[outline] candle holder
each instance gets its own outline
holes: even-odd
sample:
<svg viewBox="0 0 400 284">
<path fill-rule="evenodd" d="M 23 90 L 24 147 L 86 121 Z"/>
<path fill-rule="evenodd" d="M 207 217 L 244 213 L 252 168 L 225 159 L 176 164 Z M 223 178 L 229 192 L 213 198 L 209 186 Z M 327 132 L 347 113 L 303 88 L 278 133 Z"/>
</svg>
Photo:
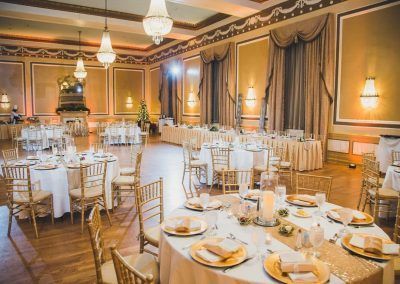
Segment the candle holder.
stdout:
<svg viewBox="0 0 400 284">
<path fill-rule="evenodd" d="M 256 224 L 265 227 L 274 227 L 279 225 L 280 223 L 279 219 L 275 218 L 274 218 L 271 220 L 266 220 L 260 217 L 257 217 L 252 221 Z"/>
</svg>

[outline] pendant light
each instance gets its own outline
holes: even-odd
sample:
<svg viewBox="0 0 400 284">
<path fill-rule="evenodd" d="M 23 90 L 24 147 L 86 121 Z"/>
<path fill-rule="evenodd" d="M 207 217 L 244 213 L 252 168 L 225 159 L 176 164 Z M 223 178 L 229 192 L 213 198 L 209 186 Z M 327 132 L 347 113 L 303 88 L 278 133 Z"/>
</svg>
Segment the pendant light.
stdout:
<svg viewBox="0 0 400 284">
<path fill-rule="evenodd" d="M 143 24 L 145 32 L 152 37 L 153 41 L 158 45 L 163 41 L 163 36 L 167 35 L 171 31 L 173 24 L 173 20 L 169 15 L 166 6 L 165 0 L 151 0 L 151 2 L 147 14 L 143 20 Z"/>
<path fill-rule="evenodd" d="M 110 35 L 110 33 L 107 26 L 107 0 L 105 0 L 105 27 L 102 36 L 101 45 L 97 53 L 97 58 L 103 65 L 106 69 L 114 62 L 116 58 L 116 54 L 113 49 L 112 46 Z"/>
<path fill-rule="evenodd" d="M 76 68 L 74 73 L 74 77 L 78 79 L 79 82 L 81 82 L 85 79 L 87 75 L 87 71 L 85 69 L 83 60 L 81 56 L 81 31 L 78 31 L 79 35 L 79 50 L 77 63 Z"/>
</svg>

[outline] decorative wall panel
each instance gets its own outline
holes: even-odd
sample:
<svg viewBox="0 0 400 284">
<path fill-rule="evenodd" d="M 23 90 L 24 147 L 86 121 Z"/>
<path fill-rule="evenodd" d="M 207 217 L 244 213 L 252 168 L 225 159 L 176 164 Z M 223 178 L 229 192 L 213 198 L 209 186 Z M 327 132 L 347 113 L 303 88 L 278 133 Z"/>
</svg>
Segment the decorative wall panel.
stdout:
<svg viewBox="0 0 400 284">
<path fill-rule="evenodd" d="M 150 113 L 154 115 L 158 115 L 161 114 L 161 104 L 159 100 L 159 80 L 160 68 L 157 68 L 150 70 L 150 97 L 146 99 L 149 105 L 149 109 Z"/>
<path fill-rule="evenodd" d="M 200 103 L 198 97 L 200 77 L 200 68 L 201 60 L 200 56 L 196 56 L 186 59 L 184 59 L 183 64 L 183 78 L 182 82 L 183 86 L 182 87 L 183 93 L 182 97 L 183 105 L 183 115 L 194 116 L 200 116 Z M 189 100 L 194 100 L 194 104 L 192 107 L 188 101 Z"/>
<path fill-rule="evenodd" d="M 114 72 L 114 114 L 133 114 L 137 113 L 138 107 L 141 100 L 144 99 L 144 89 L 145 91 L 144 82 L 145 78 L 144 70 L 140 69 L 118 68 L 113 68 Z M 132 100 L 130 105 L 129 96 Z"/>
<path fill-rule="evenodd" d="M 24 67 L 24 63 L 20 62 L 0 61 L 0 91 L 7 93 L 10 103 L 5 109 L 0 106 L 0 116 L 9 116 L 10 112 L 14 105 L 18 105 L 18 110 L 20 114 L 25 115 L 26 111 L 25 106 L 25 84 Z"/>
</svg>

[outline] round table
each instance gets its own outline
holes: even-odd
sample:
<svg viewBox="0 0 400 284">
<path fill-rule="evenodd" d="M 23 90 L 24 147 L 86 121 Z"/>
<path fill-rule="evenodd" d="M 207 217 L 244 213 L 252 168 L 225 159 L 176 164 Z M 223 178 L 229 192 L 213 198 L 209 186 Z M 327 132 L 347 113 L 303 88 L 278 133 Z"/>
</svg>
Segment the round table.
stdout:
<svg viewBox="0 0 400 284">
<path fill-rule="evenodd" d="M 161 231 L 160 242 L 160 251 L 159 255 L 160 263 L 160 275 L 161 283 L 177 284 L 184 283 L 211 283 L 215 284 L 246 283 L 275 283 L 277 282 L 264 271 L 261 261 L 255 258 L 232 269 L 225 273 L 219 268 L 214 268 L 203 265 L 193 260 L 189 254 L 189 249 L 182 249 L 186 246 L 191 244 L 200 239 L 200 236 L 184 237 L 170 236 Z M 250 229 L 253 225 L 241 226 L 234 217 L 229 218 L 226 212 L 222 211 L 218 213 L 218 224 L 217 236 L 226 237 L 229 233 L 233 233 L 237 238 L 248 243 L 248 250 L 255 250 L 252 241 Z M 394 265 L 393 260 L 388 262 L 376 263 L 383 268 L 383 283 L 394 283 Z M 325 219 L 321 219 L 321 226 L 325 228 L 325 239 L 329 239 L 344 226 L 338 223 L 331 223 Z M 263 244 L 261 250 L 263 254 L 269 249 L 276 251 L 289 251 L 293 250 L 276 239 L 272 238 L 271 245 Z M 203 217 L 203 213 L 183 208 L 179 208 L 172 211 L 165 219 L 174 216 L 196 216 Z M 368 233 L 387 238 L 389 237 L 376 225 L 374 227 L 354 228 L 349 229 L 353 232 Z M 312 218 L 302 218 L 296 217 L 291 214 L 286 219 L 300 227 L 307 229 L 312 225 Z M 330 279 L 330 283 L 344 283 L 344 281 L 331 273 Z M 323 209 L 328 210 L 339 206 L 326 203 Z M 315 208 L 305 208 L 304 210 L 311 212 L 315 211 Z M 288 207 L 292 213 L 297 207 Z M 340 239 L 336 244 L 340 247 Z M 231 196 L 221 196 L 224 197 L 233 197 Z"/>
<path fill-rule="evenodd" d="M 57 218 L 62 217 L 66 212 L 70 212 L 70 208 L 69 191 L 80 187 L 80 169 L 75 169 L 67 168 L 61 164 L 60 164 L 58 168 L 50 170 L 38 170 L 31 166 L 31 179 L 34 190 L 39 189 L 52 192 L 54 205 L 54 217 Z M 107 163 L 106 181 L 105 192 L 106 190 L 107 208 L 112 209 L 110 201 L 111 199 L 111 183 L 113 179 L 119 175 L 119 162 L 117 157 L 113 155 L 109 160 L 111 161 Z"/>
</svg>

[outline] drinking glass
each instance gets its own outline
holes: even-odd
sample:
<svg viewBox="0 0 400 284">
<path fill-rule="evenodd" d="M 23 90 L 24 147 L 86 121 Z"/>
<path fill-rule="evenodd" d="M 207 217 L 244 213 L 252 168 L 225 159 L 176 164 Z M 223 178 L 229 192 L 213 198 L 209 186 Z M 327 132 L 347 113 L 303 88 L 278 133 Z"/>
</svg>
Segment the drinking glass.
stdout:
<svg viewBox="0 0 400 284">
<path fill-rule="evenodd" d="M 343 236 L 349 233 L 348 224 L 352 221 L 353 217 L 353 210 L 349 208 L 343 208 L 337 211 L 340 217 L 341 222 L 343 223 L 344 227 L 340 232 L 340 236 Z"/>
<path fill-rule="evenodd" d="M 324 229 L 320 226 L 319 225 L 317 226 L 311 227 L 310 232 L 310 241 L 313 247 L 313 256 L 318 258 L 320 254 L 318 253 L 317 249 L 322 246 L 322 245 L 324 241 Z"/>
<path fill-rule="evenodd" d="M 263 242 L 264 244 L 265 238 L 265 234 L 262 227 L 253 227 L 251 230 L 251 238 L 253 243 L 256 248 L 257 253 L 257 257 L 260 262 L 262 254 L 261 249 Z"/>
<path fill-rule="evenodd" d="M 201 193 L 200 196 L 200 204 L 204 211 L 206 211 L 209 203 L 210 195 L 207 193 Z"/>
<path fill-rule="evenodd" d="M 249 188 L 249 184 L 243 183 L 244 184 L 240 184 L 239 187 L 239 195 L 242 197 L 244 197 L 247 192 Z"/>
<path fill-rule="evenodd" d="M 205 216 L 206 221 L 208 225 L 208 229 L 206 234 L 209 236 L 215 236 L 216 234 L 217 226 L 216 226 L 218 219 L 218 211 L 212 210 L 214 211 L 206 211 Z"/>
<path fill-rule="evenodd" d="M 324 204 L 326 200 L 326 196 L 325 193 L 316 193 L 315 195 L 317 206 L 318 206 L 319 214 L 322 215 L 322 207 Z"/>
<path fill-rule="evenodd" d="M 275 194 L 278 200 L 278 207 L 281 208 L 284 206 L 284 202 L 286 198 L 286 186 L 284 185 L 277 185 L 275 189 Z"/>
</svg>

